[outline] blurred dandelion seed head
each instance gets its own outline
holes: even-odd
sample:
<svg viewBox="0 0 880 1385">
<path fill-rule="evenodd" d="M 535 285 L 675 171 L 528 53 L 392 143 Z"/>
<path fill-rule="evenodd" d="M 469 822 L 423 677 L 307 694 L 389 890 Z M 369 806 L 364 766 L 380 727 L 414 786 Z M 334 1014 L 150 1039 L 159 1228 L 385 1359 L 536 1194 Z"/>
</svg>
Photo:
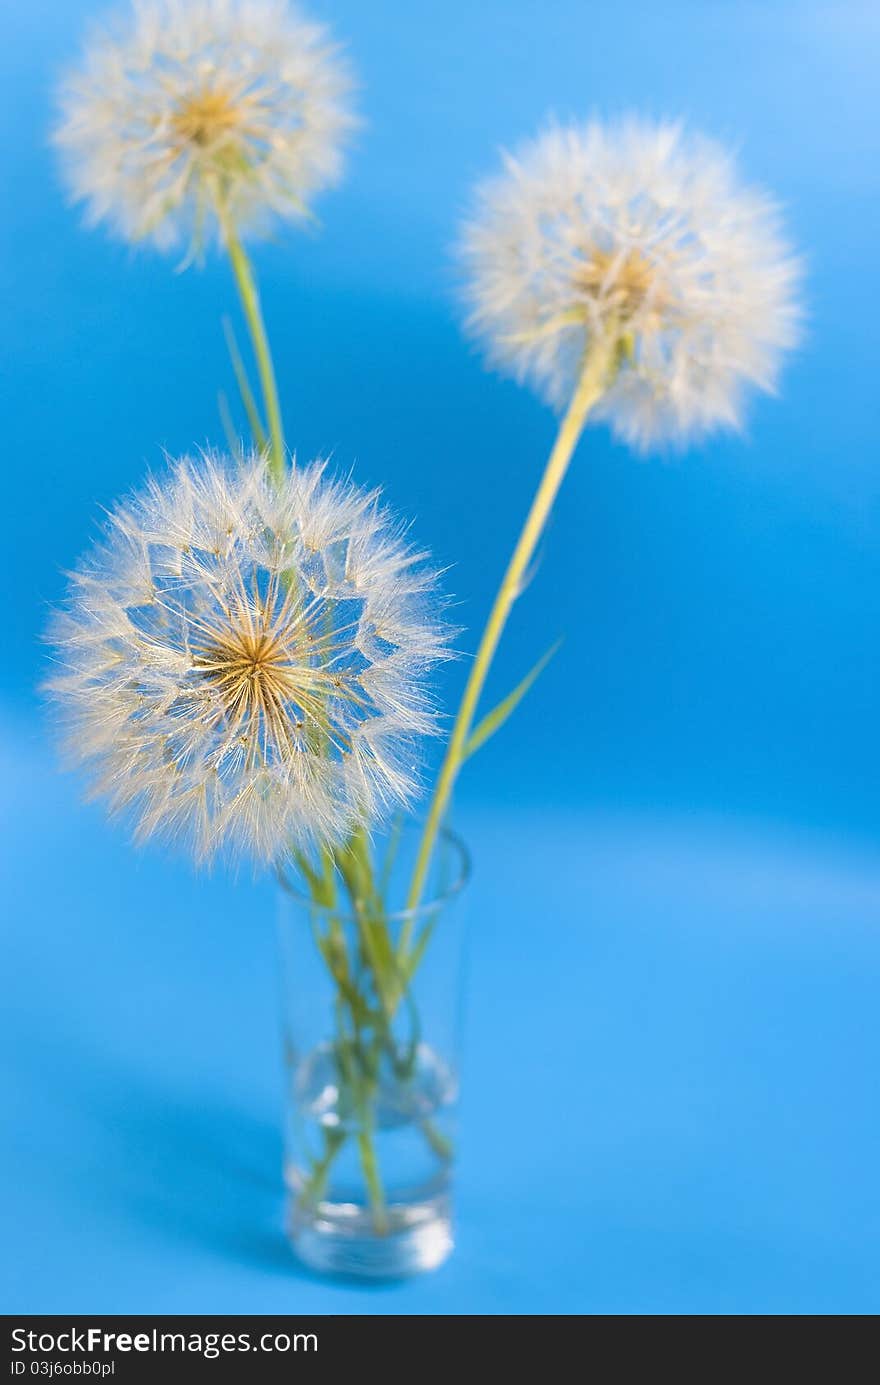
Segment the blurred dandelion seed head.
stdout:
<svg viewBox="0 0 880 1385">
<path fill-rule="evenodd" d="M 74 574 L 66 606 L 55 618 L 50 635 L 60 667 L 48 685 L 61 713 L 69 757 L 92 770 L 96 794 L 135 819 L 138 836 L 185 837 L 199 861 L 223 850 L 269 862 L 294 845 L 339 840 L 356 822 L 410 802 L 417 788 L 415 741 L 436 729 L 424 675 L 444 653 L 449 631 L 440 620 L 435 579 L 373 496 L 328 478 L 321 463 L 289 472 L 280 488 L 270 481 L 264 459 L 254 454 L 238 467 L 217 455 L 181 462 L 112 515 L 106 536 Z"/>
<path fill-rule="evenodd" d="M 339 177 L 345 140 L 355 123 L 348 106 L 350 75 L 323 28 L 305 19 L 284 0 L 136 0 L 130 15 L 114 29 L 94 32 L 77 69 L 69 73 L 60 91 L 61 116 L 55 134 L 73 199 L 85 202 L 90 223 L 107 223 L 128 241 L 152 240 L 162 250 L 188 244 L 197 254 L 208 240 L 230 229 L 242 235 L 267 231 L 276 220 L 306 217 L 309 197 Z"/>
<path fill-rule="evenodd" d="M 587 349 L 612 337 L 620 365 L 596 411 L 624 441 L 642 449 L 667 440 L 682 442 L 721 426 L 738 427 L 748 386 L 773 391 L 782 354 L 798 339 L 800 267 L 782 238 L 776 206 L 761 193 L 741 186 L 726 151 L 706 138 L 685 135 L 680 126 L 628 120 L 619 124 L 552 127 L 505 160 L 504 171 L 479 186 L 474 213 L 465 228 L 461 247 L 468 275 L 469 325 L 496 366 L 532 383 L 554 406 L 565 407 L 574 389 Z"/>
</svg>

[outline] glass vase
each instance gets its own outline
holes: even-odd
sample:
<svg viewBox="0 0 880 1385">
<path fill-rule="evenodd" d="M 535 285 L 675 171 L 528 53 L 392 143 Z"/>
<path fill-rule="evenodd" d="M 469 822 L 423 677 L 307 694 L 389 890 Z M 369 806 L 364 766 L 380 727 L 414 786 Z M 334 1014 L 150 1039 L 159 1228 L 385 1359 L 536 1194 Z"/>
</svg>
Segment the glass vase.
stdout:
<svg viewBox="0 0 880 1385">
<path fill-rule="evenodd" d="M 456 1118 L 463 961 L 463 905 L 470 864 L 463 844 L 450 832 L 441 833 L 418 907 L 405 907 L 420 836 L 420 825 L 410 822 L 376 842 L 359 836 L 344 850 L 311 863 L 302 861 L 281 872 L 280 930 L 285 1068 L 285 1179 L 288 1191 L 288 1230 L 296 1255 L 314 1270 L 356 1277 L 398 1277 L 439 1266 L 452 1250 L 452 1186 L 456 1152 Z"/>
</svg>

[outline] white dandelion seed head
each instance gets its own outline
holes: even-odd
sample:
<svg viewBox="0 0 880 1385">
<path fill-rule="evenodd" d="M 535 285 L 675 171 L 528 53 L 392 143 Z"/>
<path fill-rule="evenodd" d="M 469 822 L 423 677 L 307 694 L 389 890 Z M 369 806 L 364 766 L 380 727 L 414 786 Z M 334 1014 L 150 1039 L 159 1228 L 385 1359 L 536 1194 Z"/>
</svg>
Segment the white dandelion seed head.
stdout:
<svg viewBox="0 0 880 1385">
<path fill-rule="evenodd" d="M 300 844 L 339 841 L 354 826 L 411 801 L 418 786 L 416 741 L 437 727 L 424 675 L 445 653 L 450 631 L 441 620 L 435 578 L 373 495 L 328 478 L 323 462 L 289 471 L 280 487 L 270 479 L 264 459 L 254 453 L 238 466 L 218 455 L 182 460 L 111 515 L 105 537 L 73 575 L 66 605 L 55 617 L 50 635 L 59 667 L 47 686 L 60 712 L 68 757 L 92 771 L 95 794 L 135 820 L 137 837 L 184 838 L 200 862 L 224 851 L 268 862 Z"/>
<path fill-rule="evenodd" d="M 687 135 L 677 123 L 652 124 L 632 118 L 615 125 L 589 124 L 551 128 L 504 159 L 504 170 L 478 187 L 475 210 L 464 231 L 461 249 L 468 273 L 469 327 L 485 346 L 492 364 L 534 385 L 554 406 L 564 407 L 572 396 L 587 348 L 606 340 L 616 344 L 618 368 L 595 414 L 606 419 L 620 438 L 641 450 L 662 441 L 684 442 L 719 426 L 738 427 L 748 386 L 773 391 L 781 356 L 798 339 L 800 266 L 782 237 L 776 205 L 760 192 L 741 186 L 728 153 L 707 138 Z"/>
<path fill-rule="evenodd" d="M 355 123 L 348 107 L 349 72 L 322 27 L 304 18 L 285 0 L 135 0 L 131 13 L 111 27 L 93 32 L 79 66 L 68 74 L 59 92 L 61 115 L 55 134 L 72 197 L 85 203 L 90 224 L 106 223 L 127 241 L 151 240 L 161 250 L 189 244 L 198 252 L 205 241 L 231 227 L 240 235 L 267 232 L 277 220 L 305 217 L 310 197 L 340 176 L 344 141 Z"/>
</svg>

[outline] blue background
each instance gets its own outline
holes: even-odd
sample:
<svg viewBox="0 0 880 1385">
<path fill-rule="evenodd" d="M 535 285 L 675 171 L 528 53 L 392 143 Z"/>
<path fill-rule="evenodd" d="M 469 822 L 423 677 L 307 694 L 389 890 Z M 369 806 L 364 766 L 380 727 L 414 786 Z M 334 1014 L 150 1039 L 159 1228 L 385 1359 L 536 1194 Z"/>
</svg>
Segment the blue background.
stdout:
<svg viewBox="0 0 880 1385">
<path fill-rule="evenodd" d="M 567 641 L 514 726 L 482 753 L 461 787 L 460 821 L 476 856 L 458 1253 L 436 1276 L 380 1290 L 325 1284 L 297 1270 L 281 1236 L 273 898 L 266 882 L 196 877 L 185 863 L 131 848 L 55 769 L 35 694 L 45 612 L 105 506 L 161 456 L 221 437 L 214 392 L 230 380 L 218 318 L 233 298 L 223 262 L 175 275 L 173 262 L 83 232 L 60 194 L 47 139 L 52 84 L 97 5 L 79 0 L 9 0 L 0 19 L 3 519 L 3 699 L 0 705 L 4 930 L 2 1217 L 6 1312 L 874 1312 L 880 1309 L 877 1086 L 880 880 L 877 703 L 880 530 L 877 366 L 880 13 L 874 4 L 605 2 L 324 0 L 318 10 L 346 41 L 361 78 L 364 125 L 344 186 L 322 200 L 320 235 L 292 234 L 256 253 L 292 439 L 303 457 L 330 450 L 365 483 L 378 483 L 449 572 L 470 649 L 554 430 L 551 415 L 527 393 L 486 373 L 459 333 L 449 246 L 471 182 L 548 114 L 671 113 L 738 145 L 745 171 L 777 192 L 808 263 L 809 337 L 786 373 L 781 399 L 756 401 L 746 438 L 720 439 L 676 459 L 636 460 L 597 429 L 588 435 L 494 672 L 500 696 L 559 632 Z M 459 664 L 443 689 L 452 707 L 464 672 Z"/>
</svg>

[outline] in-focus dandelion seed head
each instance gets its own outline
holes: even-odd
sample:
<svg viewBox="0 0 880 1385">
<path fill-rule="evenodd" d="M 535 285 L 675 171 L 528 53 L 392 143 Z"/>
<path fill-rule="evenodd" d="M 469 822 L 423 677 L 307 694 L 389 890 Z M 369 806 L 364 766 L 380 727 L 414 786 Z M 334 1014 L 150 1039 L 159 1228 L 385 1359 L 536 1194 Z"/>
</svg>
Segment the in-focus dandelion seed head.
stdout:
<svg viewBox="0 0 880 1385">
<path fill-rule="evenodd" d="M 482 184 L 461 246 L 468 273 L 469 324 L 498 367 L 534 384 L 549 401 L 562 408 L 571 397 L 588 347 L 609 340 L 619 346 L 617 371 L 595 414 L 606 418 L 620 437 L 641 449 L 661 441 L 684 441 L 720 426 L 738 426 L 748 387 L 773 390 L 782 354 L 798 339 L 800 269 L 782 236 L 776 206 L 761 193 L 741 186 L 727 152 L 708 139 L 686 135 L 680 126 L 628 120 L 616 125 L 552 127 L 505 160 L 503 172 Z"/>
<path fill-rule="evenodd" d="M 61 116 L 55 135 L 73 198 L 85 202 L 90 222 L 106 222 L 127 241 L 151 240 L 161 249 L 190 244 L 196 251 L 227 227 L 242 235 L 268 230 L 275 220 L 304 217 L 312 194 L 336 180 L 341 170 L 343 145 L 354 123 L 347 101 L 351 84 L 347 67 L 320 26 L 302 17 L 286 0 L 136 0 L 130 14 L 92 35 L 79 66 L 69 73 L 60 91 Z"/>
<path fill-rule="evenodd" d="M 68 601 L 50 631 L 59 669 L 48 685 L 62 715 L 68 754 L 92 772 L 96 792 L 115 810 L 133 815 L 139 836 L 185 837 L 200 861 L 223 851 L 269 861 L 296 844 L 339 840 L 357 821 L 379 819 L 392 807 L 410 802 L 417 788 L 415 742 L 436 728 L 424 675 L 444 653 L 449 631 L 440 620 L 433 576 L 373 496 L 328 478 L 321 463 L 290 472 L 279 488 L 269 479 L 264 459 L 254 455 L 239 466 L 215 456 L 183 461 L 112 515 L 106 535 L 73 576 Z"/>
</svg>

